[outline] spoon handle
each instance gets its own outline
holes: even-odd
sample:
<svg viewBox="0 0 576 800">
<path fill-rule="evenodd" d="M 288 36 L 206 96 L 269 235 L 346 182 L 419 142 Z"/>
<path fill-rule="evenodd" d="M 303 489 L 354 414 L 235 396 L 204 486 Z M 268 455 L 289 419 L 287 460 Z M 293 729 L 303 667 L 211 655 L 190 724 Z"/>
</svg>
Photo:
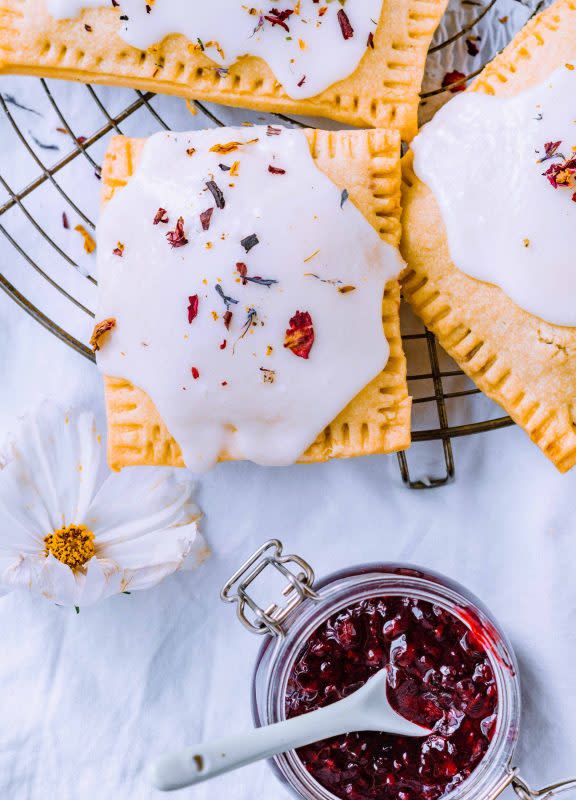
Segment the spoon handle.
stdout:
<svg viewBox="0 0 576 800">
<path fill-rule="evenodd" d="M 158 789 L 169 791 L 199 783 L 261 759 L 355 729 L 345 703 L 338 703 L 328 707 L 284 721 L 250 731 L 246 733 L 192 746 L 178 753 L 161 758 L 152 764 L 150 776 L 153 783 Z"/>
</svg>

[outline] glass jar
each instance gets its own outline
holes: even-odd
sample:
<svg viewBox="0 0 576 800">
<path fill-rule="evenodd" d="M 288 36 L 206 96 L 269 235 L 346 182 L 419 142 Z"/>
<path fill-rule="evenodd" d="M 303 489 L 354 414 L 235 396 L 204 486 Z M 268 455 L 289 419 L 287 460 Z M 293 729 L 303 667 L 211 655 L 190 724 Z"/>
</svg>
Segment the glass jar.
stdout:
<svg viewBox="0 0 576 800">
<path fill-rule="evenodd" d="M 315 583 L 313 568 L 297 555 L 283 555 L 283 545 L 276 539 L 263 545 L 235 574 L 222 590 L 222 599 L 237 604 L 238 617 L 249 630 L 266 637 L 260 650 L 254 672 L 252 691 L 252 709 L 256 726 L 268 725 L 285 719 L 285 701 L 288 679 L 294 663 L 303 646 L 317 628 L 336 612 L 359 601 L 384 596 L 407 596 L 439 606 L 463 622 L 481 643 L 491 663 L 498 691 L 498 711 L 494 735 L 486 753 L 469 777 L 444 796 L 441 800 L 492 800 L 511 784 L 523 800 L 531 800 L 576 787 L 576 781 L 565 781 L 534 793 L 511 766 L 519 731 L 521 698 L 517 664 L 511 645 L 495 620 L 481 602 L 460 585 L 441 575 L 409 565 L 390 563 L 359 565 L 333 574 Z M 320 784 L 308 772 L 295 751 L 273 757 L 270 763 L 277 776 L 298 797 L 308 800 L 337 800 L 334 795 Z M 265 605 L 255 600 L 255 583 L 269 570 L 280 573 L 285 583 L 281 602 Z"/>
</svg>

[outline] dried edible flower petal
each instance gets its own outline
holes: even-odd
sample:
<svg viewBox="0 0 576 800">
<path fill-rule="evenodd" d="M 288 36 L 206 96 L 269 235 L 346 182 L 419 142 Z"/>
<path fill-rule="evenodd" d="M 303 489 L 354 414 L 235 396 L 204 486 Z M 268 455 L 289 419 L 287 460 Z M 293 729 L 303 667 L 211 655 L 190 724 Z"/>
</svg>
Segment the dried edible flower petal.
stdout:
<svg viewBox="0 0 576 800">
<path fill-rule="evenodd" d="M 200 219 L 203 231 L 207 231 L 209 228 L 211 219 L 214 209 L 213 207 L 207 209 L 200 214 Z"/>
<path fill-rule="evenodd" d="M 340 9 L 337 14 L 338 21 L 340 25 L 341 31 L 344 39 L 347 40 L 353 37 L 354 31 L 349 19 L 344 10 Z"/>
<path fill-rule="evenodd" d="M 169 222 L 169 219 L 167 215 L 166 209 L 162 208 L 159 208 L 155 215 L 153 222 L 154 225 L 158 225 L 160 222 L 165 224 Z"/>
<path fill-rule="evenodd" d="M 555 156 L 561 158 L 565 157 L 560 154 L 556 152 L 563 141 L 561 140 L 553 142 L 546 142 L 544 145 L 545 155 L 539 159 L 539 164 Z"/>
<path fill-rule="evenodd" d="M 265 286 L 269 288 L 273 285 L 278 283 L 278 280 L 274 279 L 269 279 L 263 278 L 259 276 L 249 276 L 245 275 L 243 281 L 244 282 L 251 282 L 260 285 Z"/>
<path fill-rule="evenodd" d="M 546 177 L 554 188 L 557 188 L 563 186 L 571 186 L 574 182 L 574 176 L 576 172 L 576 158 L 572 158 L 561 162 L 552 164 L 542 175 Z"/>
<path fill-rule="evenodd" d="M 266 279 L 259 276 L 247 276 L 247 265 L 243 262 L 236 262 L 236 271 L 242 276 L 242 284 L 245 285 L 249 282 L 269 287 L 279 282 L 275 279 Z"/>
<path fill-rule="evenodd" d="M 250 234 L 250 235 L 242 239 L 240 243 L 247 253 L 256 245 L 260 242 L 256 234 Z"/>
<path fill-rule="evenodd" d="M 230 305 L 234 304 L 238 304 L 238 300 L 232 298 L 226 295 L 225 294 L 220 284 L 216 284 L 215 289 L 224 302 L 224 303 L 228 312 Z"/>
<path fill-rule="evenodd" d="M 221 154 L 227 154 L 233 152 L 239 148 L 243 143 L 239 141 L 233 141 L 222 144 L 215 144 L 210 148 L 210 152 Z"/>
<path fill-rule="evenodd" d="M 102 342 L 102 337 L 116 326 L 116 318 L 108 318 L 94 325 L 93 332 L 90 341 L 90 345 L 95 352 L 99 350 Z"/>
<path fill-rule="evenodd" d="M 295 12 L 292 10 L 284 10 L 280 11 L 274 8 L 270 10 L 269 14 L 264 15 L 264 19 L 272 23 L 273 26 L 278 25 L 282 27 L 286 32 L 289 32 L 289 28 L 285 21 Z"/>
<path fill-rule="evenodd" d="M 343 284 L 342 280 L 337 279 L 333 279 L 323 278 L 319 275 L 315 273 L 304 273 L 304 277 L 312 277 L 320 281 L 320 282 L 334 286 L 339 286 Z"/>
<path fill-rule="evenodd" d="M 188 315 L 188 322 L 191 324 L 196 317 L 198 313 L 199 302 L 199 298 L 197 294 L 193 295 L 194 296 L 189 296 Z"/>
<path fill-rule="evenodd" d="M 252 326 L 256 324 L 258 317 L 256 309 L 252 308 L 248 308 L 247 317 L 241 333 L 235 343 L 233 348 L 233 352 L 234 352 L 236 344 L 242 339 L 244 338 Z"/>
<path fill-rule="evenodd" d="M 465 90 L 465 86 L 466 76 L 461 72 L 454 70 L 446 73 L 442 81 L 442 88 L 449 88 L 450 93 L 456 93 Z"/>
<path fill-rule="evenodd" d="M 245 278 L 247 274 L 247 267 L 245 263 L 241 262 L 237 262 L 236 265 L 236 269 L 242 278 L 242 284 L 246 286 L 246 282 Z"/>
<path fill-rule="evenodd" d="M 184 219 L 182 216 L 178 218 L 174 231 L 169 231 L 166 235 L 167 240 L 173 248 L 178 248 L 188 244 L 188 240 L 185 236 L 184 231 Z"/>
<path fill-rule="evenodd" d="M 191 370 L 191 372 L 192 376 L 195 380 L 199 378 L 200 374 L 198 369 L 196 367 L 192 367 Z"/>
<path fill-rule="evenodd" d="M 85 252 L 91 254 L 96 250 L 96 243 L 94 239 L 91 235 L 85 228 L 83 225 L 79 224 L 75 226 L 74 230 L 78 232 L 82 235 L 83 239 L 83 245 Z"/>
<path fill-rule="evenodd" d="M 272 165 L 268 165 L 268 172 L 272 174 L 282 175 L 286 173 L 286 170 L 282 168 L 276 167 Z"/>
<path fill-rule="evenodd" d="M 314 342 L 314 334 L 313 323 L 309 312 L 296 311 L 295 315 L 290 319 L 288 328 L 285 334 L 284 347 L 290 349 L 295 355 L 307 360 Z"/>
<path fill-rule="evenodd" d="M 222 192 L 218 186 L 213 180 L 208 180 L 205 185 L 213 195 L 216 205 L 219 209 L 223 209 L 225 206 L 225 201 L 224 196 Z"/>
<path fill-rule="evenodd" d="M 478 37 L 469 37 L 465 39 L 465 43 L 467 51 L 470 56 L 475 56 L 479 54 L 479 49 L 474 39 Z"/>
</svg>

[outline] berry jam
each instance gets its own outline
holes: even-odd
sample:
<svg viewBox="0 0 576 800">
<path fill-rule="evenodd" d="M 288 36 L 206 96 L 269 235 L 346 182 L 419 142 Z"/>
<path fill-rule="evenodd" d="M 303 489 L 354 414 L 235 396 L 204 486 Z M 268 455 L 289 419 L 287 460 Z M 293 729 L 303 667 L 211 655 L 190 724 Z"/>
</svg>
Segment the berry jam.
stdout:
<svg viewBox="0 0 576 800">
<path fill-rule="evenodd" d="M 303 747 L 297 752 L 309 774 L 335 796 L 347 800 L 437 800 L 467 778 L 486 753 L 495 729 L 498 699 L 494 673 L 485 650 L 469 628 L 452 614 L 431 603 L 405 597 L 391 596 L 361 601 L 334 614 L 314 632 L 297 656 L 289 677 L 285 705 L 288 718 L 326 706 L 356 691 L 376 672 L 386 666 L 388 673 L 388 698 L 395 710 L 410 720 L 433 730 L 427 737 L 413 738 L 375 732 L 351 733 Z"/>
</svg>

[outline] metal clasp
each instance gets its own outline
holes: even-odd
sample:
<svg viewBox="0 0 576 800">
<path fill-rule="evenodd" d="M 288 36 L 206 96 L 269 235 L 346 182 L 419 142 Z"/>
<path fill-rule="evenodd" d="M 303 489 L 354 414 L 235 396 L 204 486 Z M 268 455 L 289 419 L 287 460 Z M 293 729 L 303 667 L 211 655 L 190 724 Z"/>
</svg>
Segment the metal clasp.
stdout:
<svg viewBox="0 0 576 800">
<path fill-rule="evenodd" d="M 518 769 L 510 767 L 505 774 L 500 782 L 488 796 L 486 800 L 496 800 L 507 787 L 510 785 L 520 800 L 544 800 L 559 794 L 565 791 L 576 790 L 576 779 L 571 779 L 555 783 L 541 789 L 537 790 L 532 789 L 520 775 Z"/>
<path fill-rule="evenodd" d="M 522 800 L 540 800 L 557 795 L 565 791 L 573 790 L 576 791 L 576 779 L 571 779 L 555 783 L 538 790 L 531 789 L 515 768 L 512 772 L 511 784 L 518 797 Z"/>
<path fill-rule="evenodd" d="M 315 578 L 313 569 L 305 560 L 295 555 L 283 555 L 283 544 L 276 538 L 262 545 L 237 571 L 227 582 L 220 593 L 221 599 L 227 602 L 237 604 L 237 616 L 244 626 L 252 632 L 260 635 L 270 633 L 283 637 L 284 633 L 282 624 L 294 609 L 306 599 L 318 600 L 318 594 L 312 589 Z M 271 604 L 263 609 L 246 590 L 268 567 L 272 567 L 288 581 L 281 592 L 287 601 L 285 605 Z M 288 565 L 294 565 L 299 569 L 293 572 Z"/>
</svg>

